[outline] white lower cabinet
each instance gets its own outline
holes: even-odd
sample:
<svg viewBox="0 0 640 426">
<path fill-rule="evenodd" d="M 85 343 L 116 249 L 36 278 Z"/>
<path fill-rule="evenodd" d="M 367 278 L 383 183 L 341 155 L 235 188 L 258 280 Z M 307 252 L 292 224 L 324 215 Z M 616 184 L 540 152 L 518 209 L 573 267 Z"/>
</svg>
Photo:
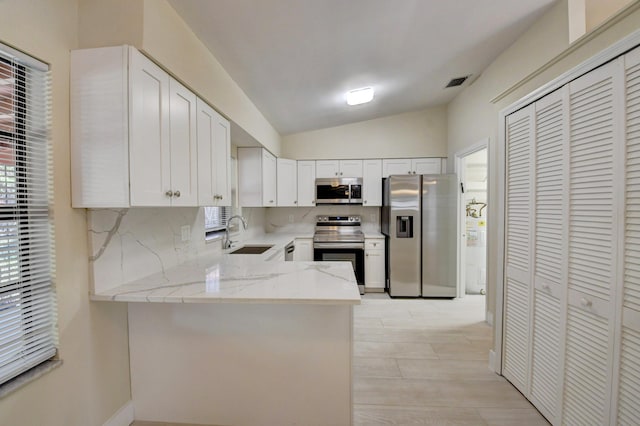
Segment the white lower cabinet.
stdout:
<svg viewBox="0 0 640 426">
<path fill-rule="evenodd" d="M 313 261 L 314 254 L 313 253 L 313 238 L 295 238 L 294 243 L 295 249 L 293 257 L 293 261 Z"/>
<path fill-rule="evenodd" d="M 365 243 L 365 290 L 384 291 L 385 285 L 385 240 L 382 238 L 366 238 Z"/>
</svg>

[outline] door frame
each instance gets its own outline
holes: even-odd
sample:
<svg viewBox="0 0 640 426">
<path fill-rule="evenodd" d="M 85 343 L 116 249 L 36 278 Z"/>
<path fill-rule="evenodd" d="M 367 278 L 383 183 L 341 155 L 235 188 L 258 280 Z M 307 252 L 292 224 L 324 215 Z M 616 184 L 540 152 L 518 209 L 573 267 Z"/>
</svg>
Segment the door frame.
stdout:
<svg viewBox="0 0 640 426">
<path fill-rule="evenodd" d="M 465 241 L 464 241 L 466 225 L 466 212 L 463 193 L 459 192 L 458 224 L 459 230 L 459 235 L 457 247 L 457 261 L 456 259 L 458 283 L 457 284 L 457 297 L 464 297 L 465 293 L 465 274 L 463 274 L 466 257 L 465 254 Z M 462 150 L 457 152 L 454 157 L 454 171 L 458 178 L 459 182 L 463 182 L 464 177 L 463 159 L 468 156 L 484 149 L 487 149 L 487 206 L 490 202 L 490 179 L 489 175 L 490 165 L 490 150 L 489 145 L 490 139 L 487 137 Z M 488 311 L 488 306 L 487 301 L 489 296 L 488 292 L 485 301 L 485 320 L 491 325 L 493 325 L 493 318 Z M 487 249 L 488 251 L 489 225 L 490 227 L 489 219 L 487 216 Z M 485 265 L 485 275 L 487 274 L 488 268 L 488 259 Z M 487 277 L 485 277 L 485 282 L 488 282 Z"/>
</svg>

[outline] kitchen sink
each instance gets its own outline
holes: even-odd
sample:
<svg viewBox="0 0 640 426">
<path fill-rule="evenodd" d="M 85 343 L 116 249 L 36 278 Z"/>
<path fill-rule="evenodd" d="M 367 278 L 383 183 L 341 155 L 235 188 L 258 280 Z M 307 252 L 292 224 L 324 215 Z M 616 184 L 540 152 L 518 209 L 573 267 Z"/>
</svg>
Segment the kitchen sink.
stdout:
<svg viewBox="0 0 640 426">
<path fill-rule="evenodd" d="M 273 245 L 245 245 L 229 253 L 230 254 L 261 254 L 273 247 Z"/>
</svg>

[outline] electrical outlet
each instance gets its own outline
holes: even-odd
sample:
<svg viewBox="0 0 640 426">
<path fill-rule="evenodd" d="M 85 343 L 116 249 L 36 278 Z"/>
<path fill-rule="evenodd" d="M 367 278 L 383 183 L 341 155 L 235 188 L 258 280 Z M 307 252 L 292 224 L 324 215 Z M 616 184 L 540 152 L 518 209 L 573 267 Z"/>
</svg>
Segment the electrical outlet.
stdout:
<svg viewBox="0 0 640 426">
<path fill-rule="evenodd" d="M 288 216 L 288 219 L 289 223 L 294 223 L 294 215 L 292 214 Z"/>
<path fill-rule="evenodd" d="M 191 236 L 190 233 L 190 227 L 189 225 L 185 225 L 181 227 L 181 236 L 182 242 L 185 242 L 190 241 Z"/>
</svg>

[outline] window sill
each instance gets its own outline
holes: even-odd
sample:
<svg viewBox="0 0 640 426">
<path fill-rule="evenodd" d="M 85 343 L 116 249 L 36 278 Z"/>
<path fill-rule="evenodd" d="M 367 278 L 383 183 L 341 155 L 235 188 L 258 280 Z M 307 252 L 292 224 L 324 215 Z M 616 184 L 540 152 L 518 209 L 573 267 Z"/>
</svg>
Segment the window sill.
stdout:
<svg viewBox="0 0 640 426">
<path fill-rule="evenodd" d="M 5 397 L 16 391 L 26 385 L 36 380 L 42 376 L 62 365 L 63 361 L 59 359 L 51 359 L 36 366 L 5 383 L 0 386 L 0 399 Z"/>
</svg>

